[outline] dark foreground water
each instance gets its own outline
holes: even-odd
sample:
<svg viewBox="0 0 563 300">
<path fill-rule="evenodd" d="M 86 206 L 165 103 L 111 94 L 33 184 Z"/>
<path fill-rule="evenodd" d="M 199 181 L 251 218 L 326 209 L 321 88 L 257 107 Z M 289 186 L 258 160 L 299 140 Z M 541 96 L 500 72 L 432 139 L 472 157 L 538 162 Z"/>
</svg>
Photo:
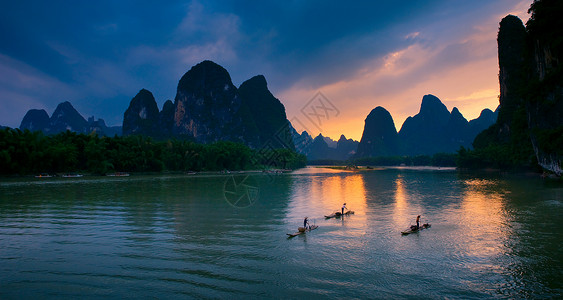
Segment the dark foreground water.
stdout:
<svg viewBox="0 0 563 300">
<path fill-rule="evenodd" d="M 561 298 L 563 290 L 563 188 L 560 182 L 544 181 L 535 177 L 499 175 L 464 175 L 452 170 L 422 170 L 390 169 L 356 173 L 308 168 L 284 175 L 249 174 L 202 175 L 101 178 L 0 180 L 0 299 L 27 298 L 343 298 L 527 298 Z M 399 233 L 415 221 L 417 213 L 433 227 L 404 237 Z M 320 228 L 288 240 L 286 233 L 295 232 L 305 215 Z M 356 214 L 340 219 L 325 220 L 324 216 L 340 208 L 344 201 Z"/>
</svg>

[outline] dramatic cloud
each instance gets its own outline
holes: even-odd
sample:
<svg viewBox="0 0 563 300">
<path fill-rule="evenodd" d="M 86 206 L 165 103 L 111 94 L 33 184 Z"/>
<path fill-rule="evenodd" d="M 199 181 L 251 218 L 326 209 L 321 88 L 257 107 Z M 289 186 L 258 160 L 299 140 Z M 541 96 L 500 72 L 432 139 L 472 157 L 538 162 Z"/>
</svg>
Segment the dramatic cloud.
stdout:
<svg viewBox="0 0 563 300">
<path fill-rule="evenodd" d="M 194 65 L 205 59 L 213 60 L 228 69 L 236 86 L 257 74 L 265 75 L 271 90 L 285 105 L 289 118 L 303 118 L 301 109 L 319 90 L 342 112 L 312 134 L 320 133 L 336 138 L 341 134 L 360 139 L 364 119 L 373 107 L 383 106 L 392 113 L 398 130 L 406 117 L 417 113 L 423 95 L 431 93 L 443 100 L 450 110 L 455 106 L 469 119 L 477 117 L 482 108 L 495 109 L 498 104 L 498 65 L 496 57 L 496 36 L 500 19 L 510 12 L 525 20 L 531 0 L 419 1 L 398 4 L 391 1 L 368 1 L 344 4 L 339 1 L 168 1 L 161 3 L 150 1 L 106 1 L 90 2 L 44 1 L 13 1 L 4 4 L 0 14 L 0 125 L 17 126 L 29 108 L 43 108 L 50 114 L 59 102 L 70 101 L 85 117 L 95 115 L 111 125 L 119 125 L 131 98 L 142 88 L 152 91 L 160 105 L 175 97 L 177 83 L 180 77 Z"/>
</svg>

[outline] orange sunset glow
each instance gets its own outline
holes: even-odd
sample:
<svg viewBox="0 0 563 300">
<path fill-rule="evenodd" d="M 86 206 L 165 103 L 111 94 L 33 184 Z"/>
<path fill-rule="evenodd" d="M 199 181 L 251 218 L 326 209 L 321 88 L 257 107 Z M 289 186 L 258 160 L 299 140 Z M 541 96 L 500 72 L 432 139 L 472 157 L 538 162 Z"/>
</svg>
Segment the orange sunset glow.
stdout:
<svg viewBox="0 0 563 300">
<path fill-rule="evenodd" d="M 339 109 L 340 115 L 326 120 L 321 128 L 304 125 L 313 138 L 320 133 L 336 140 L 343 134 L 348 138 L 361 139 L 365 118 L 373 108 L 380 105 L 390 112 L 394 120 L 396 130 L 399 131 L 405 119 L 418 113 L 422 97 L 427 94 L 432 94 L 438 97 L 450 111 L 456 106 L 468 121 L 477 118 L 485 107 L 494 111 L 499 104 L 498 64 L 496 35 L 498 30 L 498 22 L 505 14 L 514 14 L 526 21 L 529 1 L 520 1 L 503 13 L 491 16 L 483 23 L 475 24 L 463 34 L 454 39 L 438 44 L 428 44 L 428 40 L 441 41 L 440 36 L 431 36 L 423 30 L 414 32 L 404 37 L 404 39 L 418 39 L 415 43 L 367 62 L 351 76 L 330 83 L 319 85 L 312 85 L 306 81 L 298 82 L 289 89 L 280 91 L 276 96 L 285 104 L 288 119 L 297 118 L 306 123 L 300 109 L 319 90 Z M 429 32 L 436 28 L 426 28 Z M 300 126 L 293 124 L 298 131 Z"/>
</svg>

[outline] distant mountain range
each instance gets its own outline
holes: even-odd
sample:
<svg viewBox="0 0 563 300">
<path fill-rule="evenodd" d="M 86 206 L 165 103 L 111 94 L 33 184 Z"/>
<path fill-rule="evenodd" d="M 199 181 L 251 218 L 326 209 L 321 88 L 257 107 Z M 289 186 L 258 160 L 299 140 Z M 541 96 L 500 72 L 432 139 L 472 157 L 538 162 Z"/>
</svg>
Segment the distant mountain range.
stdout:
<svg viewBox="0 0 563 300">
<path fill-rule="evenodd" d="M 346 160 L 350 158 L 404 155 L 432 154 L 440 152 L 453 153 L 461 146 L 470 148 L 475 136 L 496 121 L 498 115 L 487 109 L 483 110 L 479 118 L 468 122 L 456 107 L 450 113 L 444 104 L 434 95 L 423 96 L 420 113 L 406 119 L 400 131 L 396 131 L 392 117 L 383 107 L 375 107 L 366 118 L 362 139 L 358 142 L 341 135 L 338 141 L 320 135 L 314 138 L 306 132 L 298 133 L 287 119 L 284 106 L 268 89 L 265 77 L 260 74 L 235 87 L 227 70 L 212 61 L 203 61 L 186 72 L 179 81 L 174 102 L 167 100 L 160 111 L 152 92 L 142 88 L 132 99 L 124 115 L 122 127 L 107 127 L 102 119 L 96 120 L 92 117 L 86 120 L 67 101 L 59 104 L 51 117 L 43 110 L 29 110 L 21 122 L 20 129 L 38 130 L 48 134 L 54 134 L 68 130 L 80 133 L 96 132 L 101 135 L 142 135 L 160 139 L 174 138 L 189 139 L 202 143 L 209 143 L 222 140 L 240 142 L 256 149 L 289 148 L 306 155 L 309 160 Z"/>
<path fill-rule="evenodd" d="M 354 156 L 358 147 L 359 142 L 351 139 L 347 139 L 343 134 L 337 142 L 320 134 L 316 138 L 312 138 L 305 130 L 300 135 L 293 127 L 291 127 L 293 139 L 297 152 L 305 155 L 309 161 L 314 160 L 346 160 Z"/>
<path fill-rule="evenodd" d="M 88 133 L 95 132 L 101 135 L 110 136 L 121 135 L 121 127 L 117 126 L 107 127 L 103 119 L 95 120 L 93 116 L 86 120 L 79 114 L 70 102 L 66 101 L 57 106 L 51 117 L 47 113 L 45 110 L 32 109 L 27 112 L 22 121 L 19 128 L 23 130 L 27 129 L 31 131 L 41 131 L 47 134 L 55 134 L 69 130 L 70 131 L 80 133 Z"/>
<path fill-rule="evenodd" d="M 365 126 L 360 142 L 346 139 L 343 134 L 337 143 L 321 135 L 313 139 L 306 131 L 300 134 L 294 131 L 293 136 L 297 151 L 306 155 L 309 160 L 345 160 L 351 158 L 374 157 L 404 155 L 431 155 L 437 153 L 453 153 L 461 147 L 471 148 L 474 138 L 481 132 L 496 122 L 498 112 L 494 112 L 489 109 L 484 109 L 478 118 L 470 121 L 465 119 L 455 106 L 450 113 L 444 104 L 436 97 L 432 95 L 427 95 L 423 97 L 419 113 L 412 117 L 407 118 L 399 132 L 397 132 L 391 115 L 384 107 L 377 107 L 372 110 L 365 120 Z"/>
</svg>

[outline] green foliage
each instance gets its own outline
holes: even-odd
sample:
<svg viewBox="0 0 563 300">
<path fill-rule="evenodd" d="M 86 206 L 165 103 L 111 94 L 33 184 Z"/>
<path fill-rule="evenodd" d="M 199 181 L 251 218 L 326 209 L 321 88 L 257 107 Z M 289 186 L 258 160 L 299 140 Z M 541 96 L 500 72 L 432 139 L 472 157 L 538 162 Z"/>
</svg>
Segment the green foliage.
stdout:
<svg viewBox="0 0 563 300">
<path fill-rule="evenodd" d="M 101 175 L 115 171 L 139 172 L 244 170 L 253 168 L 274 167 L 292 169 L 305 166 L 307 160 L 304 156 L 287 149 L 276 149 L 274 155 L 264 156 L 242 144 L 231 142 L 219 142 L 211 144 L 199 144 L 186 140 L 177 140 L 155 141 L 151 138 L 140 136 L 112 137 L 100 137 L 95 134 L 86 135 L 67 132 L 46 136 L 39 132 L 7 128 L 0 131 L 0 175 L 23 175 L 45 173 L 85 172 Z"/>
<path fill-rule="evenodd" d="M 307 163 L 306 155 L 295 153 L 297 152 L 284 148 L 278 149 L 260 149 L 256 151 L 252 154 L 252 160 L 256 166 L 258 166 L 263 169 L 277 168 L 284 169 L 295 169 L 305 167 Z"/>
<path fill-rule="evenodd" d="M 563 30 L 563 18 L 561 18 L 561 14 L 563 11 L 563 1 L 557 0 L 544 0 L 540 1 L 534 1 L 527 13 L 531 13 L 531 17 L 526 24 L 526 28 L 532 37 L 547 43 L 550 48 L 556 53 L 559 54 L 563 53 L 563 35 L 561 34 Z"/>
<path fill-rule="evenodd" d="M 556 128 L 550 129 L 540 129 L 538 128 L 534 129 L 534 134 L 537 140 L 538 145 L 543 152 L 554 154 L 558 156 L 563 156 L 563 125 Z"/>
</svg>

